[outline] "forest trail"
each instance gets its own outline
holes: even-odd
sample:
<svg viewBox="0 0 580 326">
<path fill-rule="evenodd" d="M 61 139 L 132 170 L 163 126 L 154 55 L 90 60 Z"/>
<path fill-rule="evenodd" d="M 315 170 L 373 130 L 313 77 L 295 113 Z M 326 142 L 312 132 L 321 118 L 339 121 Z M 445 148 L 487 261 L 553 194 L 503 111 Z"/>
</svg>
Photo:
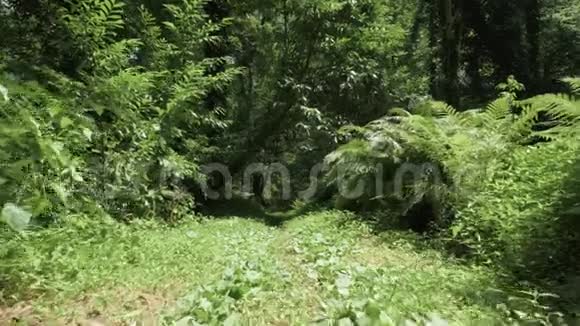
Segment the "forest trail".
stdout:
<svg viewBox="0 0 580 326">
<path fill-rule="evenodd" d="M 121 227 L 117 225 L 104 227 L 83 239 L 74 236 L 67 242 L 62 236 L 74 231 L 61 230 L 60 234 L 36 233 L 25 243 L 9 243 L 9 248 L 26 250 L 34 259 L 20 261 L 21 268 L 32 275 L 37 269 L 45 272 L 36 276 L 35 282 L 14 291 L 13 297 L 18 303 L 2 310 L 0 325 L 20 321 L 26 324 L 83 324 L 92 323 L 131 325 L 135 322 L 143 322 L 147 325 L 171 324 L 188 325 L 195 321 L 203 324 L 290 325 L 365 319 L 382 320 L 384 325 L 412 318 L 424 319 L 441 318 L 463 325 L 479 320 L 502 318 L 503 311 L 497 310 L 493 298 L 501 298 L 491 272 L 483 268 L 465 266 L 446 259 L 438 252 L 420 248 L 414 235 L 397 232 L 374 234 L 368 225 L 354 221 L 348 214 L 337 212 L 321 212 L 297 217 L 278 227 L 267 225 L 259 220 L 233 217 L 187 223 L 175 228 L 153 226 L 143 223 Z M 58 237 L 62 242 L 54 248 L 50 240 Z"/>
</svg>

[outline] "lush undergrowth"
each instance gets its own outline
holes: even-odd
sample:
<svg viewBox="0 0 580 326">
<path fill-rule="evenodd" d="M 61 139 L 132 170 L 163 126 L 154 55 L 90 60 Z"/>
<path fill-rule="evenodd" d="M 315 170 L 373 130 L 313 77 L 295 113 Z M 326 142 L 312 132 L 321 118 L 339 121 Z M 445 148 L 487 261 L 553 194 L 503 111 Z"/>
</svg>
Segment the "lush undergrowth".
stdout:
<svg viewBox="0 0 580 326">
<path fill-rule="evenodd" d="M 571 95 L 546 94 L 519 101 L 516 93 L 524 87 L 511 77 L 506 83 L 497 87 L 505 90 L 500 97 L 480 110 L 458 111 L 443 102 L 428 102 L 410 110 L 394 109 L 390 115 L 362 127 L 348 126 L 352 140 L 328 155 L 326 161 L 331 168 L 327 178 L 336 191 L 336 207 L 356 210 L 384 210 L 390 213 L 381 215 L 387 228 L 399 224 L 441 240 L 457 255 L 508 270 L 521 279 L 553 283 L 569 274 L 578 274 L 578 245 L 580 241 L 580 219 L 578 201 L 580 197 L 580 174 L 578 169 L 580 106 L 577 79 L 568 79 Z M 351 196 L 358 188 L 365 191 L 363 196 Z"/>
<path fill-rule="evenodd" d="M 1 260 L 2 304 L 0 324 L 71 324 L 91 322 L 130 324 L 134 322 L 187 325 L 207 324 L 286 325 L 317 323 L 328 325 L 397 325 L 409 319 L 422 324 L 446 320 L 456 325 L 510 323 L 527 320 L 556 321 L 557 315 L 544 305 L 549 297 L 523 284 L 510 283 L 491 269 L 463 264 L 443 256 L 440 252 L 428 248 L 412 234 L 391 231 L 378 234 L 349 214 L 338 212 L 319 212 L 297 217 L 275 228 L 257 220 L 236 217 L 190 221 L 173 227 L 143 221 L 128 225 L 111 222 L 71 219 L 58 228 L 7 236 L 0 252 Z"/>
</svg>

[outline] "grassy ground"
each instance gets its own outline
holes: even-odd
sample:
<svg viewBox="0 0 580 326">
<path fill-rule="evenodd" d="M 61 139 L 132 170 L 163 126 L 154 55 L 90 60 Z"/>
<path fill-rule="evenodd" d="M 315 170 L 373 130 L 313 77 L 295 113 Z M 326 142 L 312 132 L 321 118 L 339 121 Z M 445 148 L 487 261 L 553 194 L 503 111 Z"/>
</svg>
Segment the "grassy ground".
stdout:
<svg viewBox="0 0 580 326">
<path fill-rule="evenodd" d="M 481 267 L 467 266 L 443 257 L 440 253 L 419 247 L 413 235 L 393 232 L 376 235 L 363 224 L 355 222 L 348 214 L 337 212 L 320 212 L 298 217 L 278 226 L 271 226 L 257 219 L 231 217 L 186 223 L 172 228 L 148 222 L 130 225 L 73 219 L 62 228 L 30 233 L 4 241 L 0 254 L 0 324 L 65 324 L 108 325 L 115 324 L 174 325 L 220 324 L 233 325 L 291 325 L 316 323 L 326 325 L 394 325 L 412 318 L 421 324 L 442 319 L 458 325 L 489 325 L 507 323 L 514 318 L 529 319 L 548 318 L 539 303 L 539 293 L 507 292 L 492 271 Z"/>
</svg>

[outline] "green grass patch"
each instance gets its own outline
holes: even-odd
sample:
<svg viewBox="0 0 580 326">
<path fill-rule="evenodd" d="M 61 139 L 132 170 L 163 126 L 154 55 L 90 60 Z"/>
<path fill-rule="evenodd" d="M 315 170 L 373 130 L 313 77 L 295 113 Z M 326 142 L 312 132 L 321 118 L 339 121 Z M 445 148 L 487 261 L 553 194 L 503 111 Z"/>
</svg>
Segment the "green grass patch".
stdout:
<svg viewBox="0 0 580 326">
<path fill-rule="evenodd" d="M 548 310 L 541 307 L 541 295 L 508 290 L 491 269 L 463 264 L 445 257 L 437 251 L 422 249 L 414 235 L 391 232 L 375 235 L 366 224 L 357 222 L 347 213 L 330 211 L 313 213 L 295 218 L 278 227 L 269 226 L 259 220 L 230 217 L 214 220 L 190 221 L 174 227 L 163 226 L 154 222 L 143 222 L 127 225 L 109 222 L 74 219 L 57 228 L 18 235 L 3 234 L 3 245 L 0 251 L 3 308 L 0 323 L 32 324 L 54 321 L 65 325 L 97 320 L 105 324 L 141 321 L 171 325 L 196 325 L 195 323 L 211 325 L 288 325 L 303 324 L 346 325 L 397 325 L 411 319 L 419 324 L 440 320 L 459 325 L 511 322 L 555 318 Z"/>
</svg>

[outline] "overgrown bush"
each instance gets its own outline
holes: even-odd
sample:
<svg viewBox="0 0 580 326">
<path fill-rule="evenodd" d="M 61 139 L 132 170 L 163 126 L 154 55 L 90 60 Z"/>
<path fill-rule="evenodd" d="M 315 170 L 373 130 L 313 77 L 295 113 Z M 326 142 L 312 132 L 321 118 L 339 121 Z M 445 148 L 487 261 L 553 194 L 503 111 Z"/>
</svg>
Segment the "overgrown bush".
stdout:
<svg viewBox="0 0 580 326">
<path fill-rule="evenodd" d="M 359 131 L 359 136 L 327 157 L 330 168 L 327 178 L 331 184 L 351 188 L 360 183 L 365 185 L 365 195 L 358 198 L 359 202 L 374 202 L 373 208 L 387 209 L 413 228 L 420 221 L 418 230 L 424 231 L 428 223 L 460 253 L 491 261 L 501 260 L 514 267 L 537 263 L 547 268 L 566 257 L 566 262 L 571 263 L 570 256 L 562 253 L 577 243 L 579 235 L 577 226 L 578 208 L 574 201 L 578 194 L 578 175 L 577 171 L 580 107 L 573 92 L 571 96 L 547 94 L 519 101 L 515 93 L 521 88 L 513 79 L 502 85 L 502 96 L 482 110 L 459 112 L 443 103 L 431 102 L 419 106 L 410 112 L 398 109 L 392 111 L 393 115 L 374 122 Z M 375 180 L 378 171 L 387 186 L 384 193 L 376 193 Z M 415 176 L 406 175 L 398 186 L 396 178 L 409 168 L 409 164 L 415 168 Z"/>
<path fill-rule="evenodd" d="M 240 71 L 221 57 L 207 58 L 204 51 L 207 44 L 217 44 L 222 40 L 213 34 L 227 24 L 227 20 L 213 22 L 202 12 L 206 1 L 188 0 L 165 6 L 165 20 L 159 23 L 144 6 L 138 7 L 136 17 L 126 17 L 125 2 L 114 0 L 97 0 L 88 2 L 72 2 L 55 9 L 58 27 L 66 31 L 63 36 L 74 49 L 79 63 L 73 77 L 47 67 L 31 67 L 25 72 L 17 66 L 12 70 L 9 64 L 2 68 L 0 81 L 6 94 L 0 101 L 1 120 L 0 143 L 3 151 L 0 155 L 2 190 L 0 194 L 0 205 L 12 205 L 40 220 L 73 212 L 83 212 L 91 214 L 109 214 L 120 219 L 154 216 L 169 220 L 175 220 L 192 213 L 195 200 L 186 190 L 186 181 L 202 182 L 199 166 L 212 150 L 208 135 L 225 129 L 229 123 L 223 108 L 207 108 L 204 102 L 206 95 L 214 89 L 224 89 Z M 126 24 L 127 19 L 141 26 L 133 39 L 125 36 L 134 32 Z M 221 70 L 210 74 L 219 65 Z"/>
</svg>

